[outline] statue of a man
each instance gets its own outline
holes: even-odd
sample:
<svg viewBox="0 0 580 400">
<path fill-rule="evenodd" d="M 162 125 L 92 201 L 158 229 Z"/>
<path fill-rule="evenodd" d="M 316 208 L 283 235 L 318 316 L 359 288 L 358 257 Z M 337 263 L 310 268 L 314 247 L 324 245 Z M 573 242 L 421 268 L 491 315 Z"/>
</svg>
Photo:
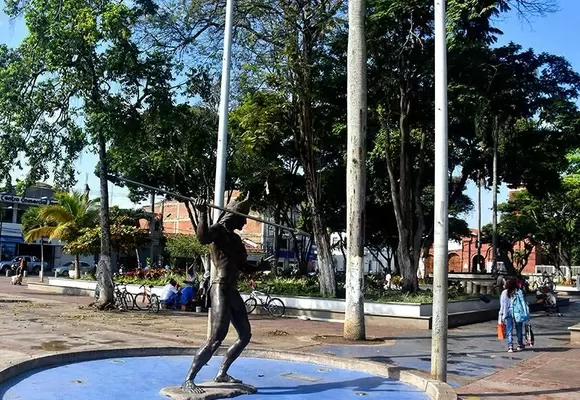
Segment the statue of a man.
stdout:
<svg viewBox="0 0 580 400">
<path fill-rule="evenodd" d="M 228 375 L 228 370 L 234 360 L 236 360 L 250 341 L 251 335 L 251 329 L 244 302 L 237 288 L 238 274 L 241 268 L 247 264 L 247 253 L 244 245 L 239 235 L 233 231 L 242 229 L 247 222 L 246 218 L 227 212 L 212 226 L 208 228 L 207 215 L 207 208 L 205 202 L 199 201 L 194 204 L 201 214 L 197 229 L 197 235 L 201 244 L 211 244 L 210 251 L 211 257 L 215 267 L 215 275 L 210 283 L 209 296 L 211 307 L 211 331 L 209 339 L 198 351 L 194 359 L 182 388 L 185 392 L 196 393 L 204 393 L 203 389 L 195 385 L 194 380 L 199 371 L 210 359 L 220 346 L 228 333 L 230 321 L 236 330 L 239 336 L 235 343 L 228 349 L 214 381 L 217 382 L 242 383 Z M 250 207 L 248 198 L 242 201 L 235 200 L 228 208 L 245 214 L 249 213 Z"/>
</svg>

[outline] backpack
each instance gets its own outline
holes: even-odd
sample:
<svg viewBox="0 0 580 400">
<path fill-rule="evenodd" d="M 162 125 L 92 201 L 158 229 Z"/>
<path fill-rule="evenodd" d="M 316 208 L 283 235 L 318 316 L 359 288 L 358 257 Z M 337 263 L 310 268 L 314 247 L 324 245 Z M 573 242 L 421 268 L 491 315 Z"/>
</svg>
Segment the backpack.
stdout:
<svg viewBox="0 0 580 400">
<path fill-rule="evenodd" d="M 512 299 L 512 309 L 514 321 L 517 323 L 529 322 L 529 310 L 527 302 L 525 300 L 524 295 L 522 291 L 518 289 L 515 293 Z"/>
</svg>

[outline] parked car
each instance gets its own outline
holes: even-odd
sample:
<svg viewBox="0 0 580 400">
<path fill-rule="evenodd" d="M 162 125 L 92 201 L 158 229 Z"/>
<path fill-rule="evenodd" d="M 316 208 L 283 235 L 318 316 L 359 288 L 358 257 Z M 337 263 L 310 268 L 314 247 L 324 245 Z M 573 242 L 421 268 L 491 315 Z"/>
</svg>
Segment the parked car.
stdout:
<svg viewBox="0 0 580 400">
<path fill-rule="evenodd" d="M 13 260 L 0 263 L 0 273 L 5 273 L 5 271 L 10 269 L 14 271 L 18 267 L 23 257 L 26 260 L 27 272 L 29 274 L 39 274 L 41 269 L 41 261 L 37 257 L 33 256 L 16 256 Z M 48 263 L 44 261 L 44 268 L 46 272 L 46 270 Z"/>
<path fill-rule="evenodd" d="M 53 268 L 53 273 L 56 273 L 57 276 L 68 276 L 69 274 L 69 270 L 72 271 L 74 270 L 74 262 L 71 261 L 66 263 L 61 266 L 54 269 Z M 82 274 L 86 272 L 90 272 L 90 271 L 92 267 L 89 263 L 80 261 L 80 266 L 81 274 Z"/>
</svg>

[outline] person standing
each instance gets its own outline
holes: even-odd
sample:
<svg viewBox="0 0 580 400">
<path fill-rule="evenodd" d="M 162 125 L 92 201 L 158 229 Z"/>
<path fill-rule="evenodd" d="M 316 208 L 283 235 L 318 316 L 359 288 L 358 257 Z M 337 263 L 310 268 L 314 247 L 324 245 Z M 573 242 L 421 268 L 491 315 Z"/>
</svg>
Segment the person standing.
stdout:
<svg viewBox="0 0 580 400">
<path fill-rule="evenodd" d="M 498 322 L 506 325 L 506 334 L 508 345 L 508 352 L 511 353 L 514 351 L 513 342 L 513 331 L 515 327 L 518 346 L 515 349 L 515 351 L 520 351 L 524 349 L 523 338 L 523 322 L 517 322 L 514 313 L 514 299 L 516 301 L 518 288 L 516 279 L 511 278 L 506 281 L 505 288 L 502 292 L 500 298 L 500 308 Z"/>
</svg>

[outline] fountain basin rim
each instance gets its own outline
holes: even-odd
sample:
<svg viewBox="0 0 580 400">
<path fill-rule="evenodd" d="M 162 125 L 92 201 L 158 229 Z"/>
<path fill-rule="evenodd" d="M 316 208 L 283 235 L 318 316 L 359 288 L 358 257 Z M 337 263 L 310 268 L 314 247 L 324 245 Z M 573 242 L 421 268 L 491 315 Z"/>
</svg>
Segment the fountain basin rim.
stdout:
<svg viewBox="0 0 580 400">
<path fill-rule="evenodd" d="M 417 388 L 426 393 L 432 400 L 457 400 L 457 395 L 451 386 L 446 383 L 427 378 L 424 374 L 418 371 L 393 365 L 371 361 L 320 354 L 290 351 L 248 348 L 244 350 L 241 357 L 247 357 L 308 363 L 362 372 L 403 382 Z M 32 356 L 0 370 L 0 384 L 32 370 L 79 362 L 114 358 L 160 356 L 194 356 L 198 347 L 115 347 L 106 349 L 95 349 L 76 351 L 66 351 L 44 355 Z M 223 355 L 227 348 L 222 346 L 215 355 Z"/>
</svg>

